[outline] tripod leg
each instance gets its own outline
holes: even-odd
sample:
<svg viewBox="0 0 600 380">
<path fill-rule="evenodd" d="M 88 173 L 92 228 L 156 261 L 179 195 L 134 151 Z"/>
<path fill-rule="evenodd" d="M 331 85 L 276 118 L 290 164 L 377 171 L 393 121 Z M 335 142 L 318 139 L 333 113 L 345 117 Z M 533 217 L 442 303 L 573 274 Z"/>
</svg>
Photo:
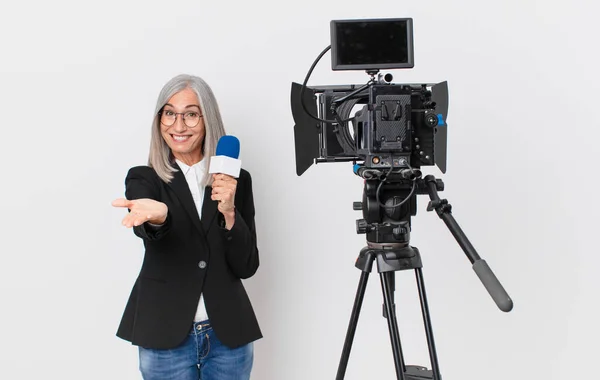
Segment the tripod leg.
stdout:
<svg viewBox="0 0 600 380">
<path fill-rule="evenodd" d="M 423 276 L 421 268 L 416 268 L 415 270 L 421 304 L 421 306 L 424 322 L 429 351 L 430 358 L 433 376 L 433 380 L 441 380 L 441 378 L 435 345 L 433 332 L 427 300 Z"/>
<path fill-rule="evenodd" d="M 405 380 L 404 371 L 405 373 L 405 365 L 402 352 L 394 304 L 394 280 L 395 272 L 382 272 L 380 276 L 384 298 L 384 302 L 386 314 L 393 352 L 395 367 L 398 380 Z"/>
<path fill-rule="evenodd" d="M 348 328 L 345 341 L 343 348 L 342 355 L 339 365 L 336 380 L 341 380 L 344 378 L 348 362 L 352 344 L 355 334 L 360 311 L 364 297 L 366 287 L 369 275 L 368 271 L 362 271 L 356 295 Z"/>
</svg>

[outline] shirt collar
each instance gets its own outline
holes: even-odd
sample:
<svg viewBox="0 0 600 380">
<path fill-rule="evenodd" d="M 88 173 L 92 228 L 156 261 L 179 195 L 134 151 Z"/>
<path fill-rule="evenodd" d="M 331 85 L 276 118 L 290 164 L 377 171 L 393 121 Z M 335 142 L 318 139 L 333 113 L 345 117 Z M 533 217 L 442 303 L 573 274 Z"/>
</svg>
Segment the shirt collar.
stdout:
<svg viewBox="0 0 600 380">
<path fill-rule="evenodd" d="M 186 176 L 189 174 L 189 170 L 193 168 L 197 178 L 199 182 L 200 180 L 204 174 L 204 169 L 203 171 L 206 161 L 204 157 L 202 160 L 197 163 L 196 163 L 191 166 L 189 166 L 178 159 L 176 159 L 176 162 L 179 166 L 183 174 Z"/>
<path fill-rule="evenodd" d="M 183 174 L 187 174 L 191 167 L 187 165 L 178 159 L 175 159 L 176 162 L 180 168 Z"/>
</svg>

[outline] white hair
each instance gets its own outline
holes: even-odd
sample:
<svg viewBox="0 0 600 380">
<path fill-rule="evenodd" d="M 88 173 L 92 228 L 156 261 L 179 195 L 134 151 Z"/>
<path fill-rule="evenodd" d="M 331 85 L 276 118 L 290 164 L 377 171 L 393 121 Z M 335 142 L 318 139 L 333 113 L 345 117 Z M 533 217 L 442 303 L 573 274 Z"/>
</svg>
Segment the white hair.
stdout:
<svg viewBox="0 0 600 380">
<path fill-rule="evenodd" d="M 161 179 L 167 183 L 171 181 L 176 170 L 173 155 L 171 150 L 162 136 L 159 113 L 171 97 L 184 89 L 189 88 L 195 92 L 199 100 L 205 128 L 205 136 L 201 147 L 203 156 L 206 161 L 203 185 L 208 185 L 212 183 L 212 176 L 207 175 L 210 162 L 210 158 L 215 155 L 217 143 L 221 137 L 226 134 L 217 101 L 209 85 L 202 79 L 196 76 L 182 74 L 173 78 L 166 83 L 158 96 L 152 127 L 148 165 L 153 168 Z"/>
</svg>

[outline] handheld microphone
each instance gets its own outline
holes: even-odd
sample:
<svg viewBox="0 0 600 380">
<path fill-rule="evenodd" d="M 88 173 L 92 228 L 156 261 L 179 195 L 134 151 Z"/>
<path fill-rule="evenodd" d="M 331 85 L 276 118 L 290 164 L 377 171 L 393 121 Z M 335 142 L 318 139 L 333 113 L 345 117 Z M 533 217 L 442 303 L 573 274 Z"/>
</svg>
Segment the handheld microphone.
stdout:
<svg viewBox="0 0 600 380">
<path fill-rule="evenodd" d="M 224 135 L 219 140 L 216 149 L 216 155 L 211 157 L 209 169 L 209 174 L 219 173 L 228 175 L 238 179 L 241 168 L 241 160 L 238 159 L 239 156 L 240 146 L 239 140 L 234 136 L 228 135 Z"/>
</svg>

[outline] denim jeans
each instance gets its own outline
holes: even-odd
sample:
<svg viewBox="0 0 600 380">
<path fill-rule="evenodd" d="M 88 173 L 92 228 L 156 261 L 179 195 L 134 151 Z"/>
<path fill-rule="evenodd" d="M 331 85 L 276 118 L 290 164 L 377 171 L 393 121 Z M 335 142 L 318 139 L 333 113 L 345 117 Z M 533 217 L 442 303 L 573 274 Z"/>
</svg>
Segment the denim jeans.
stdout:
<svg viewBox="0 0 600 380">
<path fill-rule="evenodd" d="M 186 340 L 177 348 L 166 350 L 149 349 L 141 347 L 139 349 L 140 370 L 144 380 L 249 380 L 253 362 L 253 344 L 251 343 L 235 349 L 231 349 L 223 345 L 217 338 L 208 321 L 195 322 Z"/>
</svg>

